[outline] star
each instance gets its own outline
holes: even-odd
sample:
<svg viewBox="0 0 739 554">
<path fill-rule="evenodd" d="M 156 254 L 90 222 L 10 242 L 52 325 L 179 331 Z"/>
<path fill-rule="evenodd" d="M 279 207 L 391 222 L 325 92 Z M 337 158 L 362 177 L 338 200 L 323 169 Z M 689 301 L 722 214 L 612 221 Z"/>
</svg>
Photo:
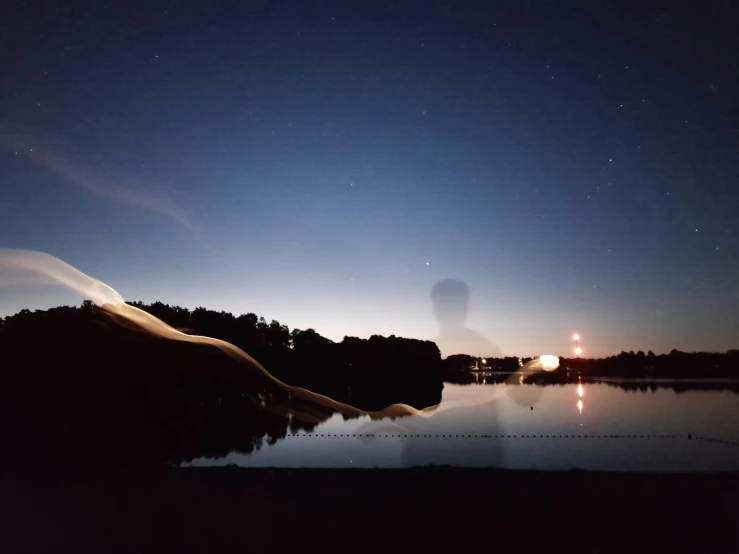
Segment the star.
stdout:
<svg viewBox="0 0 739 554">
<path fill-rule="evenodd" d="M 426 265 L 429 266 L 429 262 L 426 262 Z"/>
</svg>

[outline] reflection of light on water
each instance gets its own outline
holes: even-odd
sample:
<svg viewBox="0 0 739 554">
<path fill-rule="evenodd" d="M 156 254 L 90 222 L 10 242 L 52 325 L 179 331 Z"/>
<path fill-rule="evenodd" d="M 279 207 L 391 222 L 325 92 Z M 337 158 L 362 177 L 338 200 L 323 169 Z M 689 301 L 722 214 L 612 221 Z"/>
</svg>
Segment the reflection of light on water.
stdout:
<svg viewBox="0 0 739 554">
<path fill-rule="evenodd" d="M 577 404 L 579 412 L 580 413 L 582 413 L 583 405 L 583 404 L 582 400 L 578 400 L 578 404 Z"/>
<path fill-rule="evenodd" d="M 577 392 L 579 396 L 579 397 L 583 397 L 584 391 L 582 384 L 578 384 Z"/>
</svg>

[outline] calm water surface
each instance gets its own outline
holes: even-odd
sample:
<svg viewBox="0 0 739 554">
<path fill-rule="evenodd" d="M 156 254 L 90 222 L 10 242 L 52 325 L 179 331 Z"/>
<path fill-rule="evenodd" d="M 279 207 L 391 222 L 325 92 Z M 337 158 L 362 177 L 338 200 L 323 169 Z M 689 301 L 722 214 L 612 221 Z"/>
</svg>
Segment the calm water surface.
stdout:
<svg viewBox="0 0 739 554">
<path fill-rule="evenodd" d="M 664 388 L 653 391 L 628 391 L 601 382 L 557 386 L 463 385 L 445 385 L 441 406 L 430 418 L 417 416 L 393 420 L 372 421 L 368 418 L 344 421 L 339 415 L 316 427 L 313 432 L 292 435 L 249 455 L 234 453 L 219 459 L 199 459 L 188 465 L 224 465 L 290 467 L 406 467 L 425 465 L 483 466 L 516 469 L 576 469 L 623 471 L 726 471 L 739 469 L 739 395 L 729 391 L 695 390 L 680 393 Z"/>
</svg>

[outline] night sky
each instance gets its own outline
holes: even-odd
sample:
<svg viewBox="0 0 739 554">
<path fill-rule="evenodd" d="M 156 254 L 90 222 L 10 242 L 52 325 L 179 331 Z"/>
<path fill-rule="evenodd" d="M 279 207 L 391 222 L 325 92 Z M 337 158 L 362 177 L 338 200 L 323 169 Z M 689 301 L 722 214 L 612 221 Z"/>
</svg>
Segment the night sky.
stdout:
<svg viewBox="0 0 739 554">
<path fill-rule="evenodd" d="M 572 332 L 580 332 L 585 355 L 600 356 L 627 350 L 723 350 L 739 347 L 739 87 L 738 9 L 727 2 L 662 3 L 648 2 L 381 2 L 377 1 L 204 3 L 199 7 L 168 3 L 98 2 L 9 2 L 0 9 L 0 247 L 47 251 L 116 289 L 127 299 L 262 315 L 295 328 L 312 327 L 331 339 L 378 334 L 433 339 L 441 333 L 432 309 L 431 287 L 442 279 L 458 280 L 470 287 L 468 326 L 486 344 L 471 355 L 570 354 Z M 57 288 L 16 284 L 0 288 L 0 315 L 82 300 Z"/>
</svg>

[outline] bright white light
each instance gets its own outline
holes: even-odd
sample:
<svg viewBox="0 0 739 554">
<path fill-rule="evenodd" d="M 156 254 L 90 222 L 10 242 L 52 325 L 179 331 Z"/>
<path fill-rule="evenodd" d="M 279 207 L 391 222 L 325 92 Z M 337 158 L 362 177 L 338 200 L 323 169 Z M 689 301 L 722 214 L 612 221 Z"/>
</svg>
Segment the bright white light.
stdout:
<svg viewBox="0 0 739 554">
<path fill-rule="evenodd" d="M 582 400 L 578 400 L 578 404 L 577 404 L 579 412 L 580 413 L 582 413 L 583 405 L 583 404 Z"/>
<path fill-rule="evenodd" d="M 539 359 L 541 363 L 542 369 L 545 371 L 551 371 L 556 370 L 559 366 L 559 357 L 552 355 L 542 355 Z"/>
<path fill-rule="evenodd" d="M 580 337 L 578 333 L 575 333 L 573 336 L 573 340 L 577 341 L 580 340 Z"/>
<path fill-rule="evenodd" d="M 582 397 L 584 393 L 584 390 L 582 384 L 579 384 L 578 387 L 577 391 L 579 396 Z"/>
<path fill-rule="evenodd" d="M 486 359 L 485 358 L 481 358 L 483 359 L 481 360 L 484 365 L 486 363 Z"/>
<path fill-rule="evenodd" d="M 582 353 L 582 348 L 579 346 L 577 346 L 574 351 L 574 353 L 578 356 L 580 356 Z"/>
</svg>

